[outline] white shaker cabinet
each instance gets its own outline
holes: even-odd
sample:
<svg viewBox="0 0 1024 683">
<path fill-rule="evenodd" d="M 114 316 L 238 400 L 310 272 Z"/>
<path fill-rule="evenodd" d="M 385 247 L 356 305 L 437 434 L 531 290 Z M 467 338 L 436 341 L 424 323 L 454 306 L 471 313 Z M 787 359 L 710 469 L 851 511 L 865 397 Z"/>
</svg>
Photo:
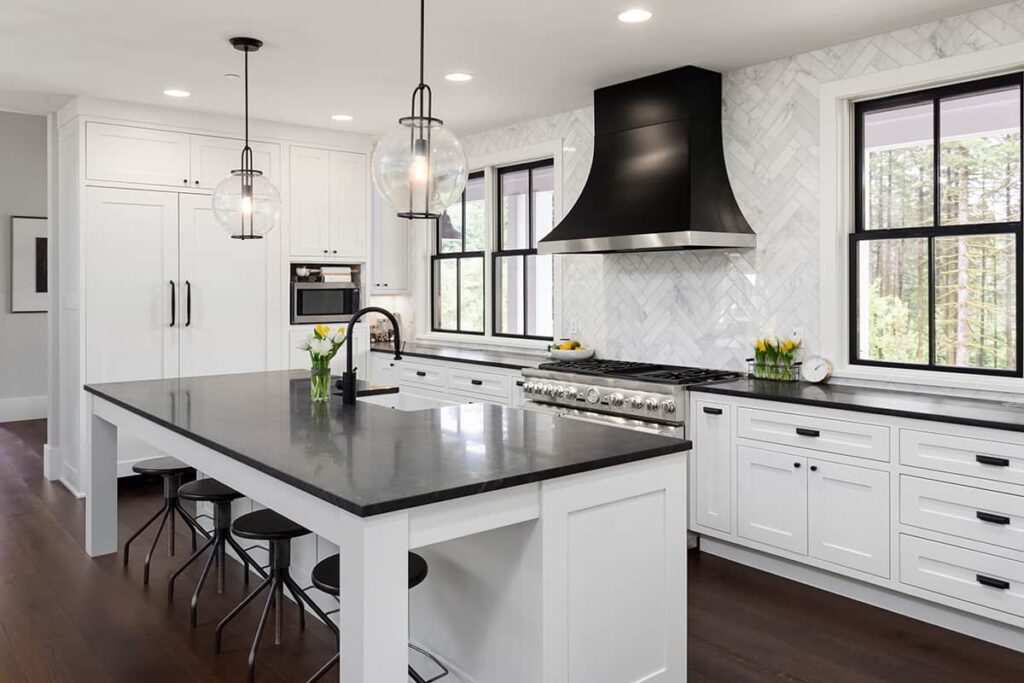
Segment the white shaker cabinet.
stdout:
<svg viewBox="0 0 1024 683">
<path fill-rule="evenodd" d="M 800 554 L 807 554 L 807 458 L 740 445 L 737 456 L 738 532 L 741 537 Z"/>
<path fill-rule="evenodd" d="M 366 261 L 368 254 L 367 166 L 366 155 L 293 145 L 290 154 L 290 252 L 292 257 L 326 260 Z"/>
<path fill-rule="evenodd" d="M 193 134 L 190 138 L 190 186 L 194 188 L 212 190 L 234 170 L 241 168 L 241 154 L 244 144 L 244 140 L 222 137 Z M 281 190 L 279 166 L 280 162 L 280 147 L 274 143 L 250 142 L 250 146 L 253 151 L 253 166 Z"/>
<path fill-rule="evenodd" d="M 890 494 L 889 472 L 823 461 L 810 460 L 808 468 L 808 529 L 809 555 L 828 562 L 884 577 L 890 576 L 889 500 Z"/>
<path fill-rule="evenodd" d="M 186 133 L 157 130 L 139 127 L 90 122 L 86 126 L 86 179 L 96 181 L 108 181 L 182 188 L 190 186 L 190 136 Z"/>
<path fill-rule="evenodd" d="M 399 217 L 396 212 L 378 193 L 373 192 L 374 231 L 372 245 L 371 293 L 382 294 L 406 291 L 408 287 L 408 242 L 410 226 L 419 224 Z"/>
<path fill-rule="evenodd" d="M 732 533 L 732 496 L 731 407 L 718 403 L 701 400 L 695 403 L 695 421 L 692 427 L 694 447 L 691 459 L 691 472 L 695 480 L 693 500 L 693 522 L 700 526 L 715 529 L 725 533 Z"/>
</svg>

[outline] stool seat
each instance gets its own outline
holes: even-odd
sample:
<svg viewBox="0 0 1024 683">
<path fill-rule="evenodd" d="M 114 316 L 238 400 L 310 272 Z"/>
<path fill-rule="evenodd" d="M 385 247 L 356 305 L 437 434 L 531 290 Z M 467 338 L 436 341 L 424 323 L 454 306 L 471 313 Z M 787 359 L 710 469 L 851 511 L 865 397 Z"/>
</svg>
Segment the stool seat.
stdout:
<svg viewBox="0 0 1024 683">
<path fill-rule="evenodd" d="M 192 501 L 218 503 L 229 502 L 243 497 L 243 495 L 230 487 L 212 478 L 203 478 L 190 482 L 179 487 L 178 492 L 180 498 Z"/>
<path fill-rule="evenodd" d="M 339 555 L 335 554 L 324 559 L 317 564 L 312 571 L 311 578 L 313 585 L 323 592 L 337 596 L 340 590 L 340 582 Z M 425 560 L 418 554 L 409 551 L 408 556 L 408 573 L 409 577 L 408 588 L 412 589 L 424 581 L 428 573 L 428 566 Z"/>
<path fill-rule="evenodd" d="M 232 524 L 232 530 L 237 536 L 252 540 L 286 540 L 309 534 L 308 530 L 294 522 L 270 509 L 263 509 L 248 513 L 237 518 Z"/>
<path fill-rule="evenodd" d="M 132 469 L 135 473 L 142 474 L 162 475 L 179 474 L 185 473 L 191 470 L 191 467 L 173 457 L 167 456 L 163 456 L 138 462 L 132 465 Z"/>
</svg>

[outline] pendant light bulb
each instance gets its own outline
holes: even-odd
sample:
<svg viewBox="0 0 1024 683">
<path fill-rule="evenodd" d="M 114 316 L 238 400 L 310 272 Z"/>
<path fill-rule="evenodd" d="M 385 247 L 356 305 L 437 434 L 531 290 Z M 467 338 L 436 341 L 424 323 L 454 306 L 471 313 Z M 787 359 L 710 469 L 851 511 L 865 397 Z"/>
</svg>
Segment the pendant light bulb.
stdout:
<svg viewBox="0 0 1024 683">
<path fill-rule="evenodd" d="M 398 213 L 399 217 L 414 219 L 438 219 L 461 195 L 468 179 L 468 164 L 461 144 L 458 139 L 444 124 L 442 120 L 432 115 L 432 90 L 424 81 L 424 54 L 425 0 L 420 0 L 420 82 L 413 91 L 410 115 L 399 119 L 399 125 L 378 141 L 372 153 L 371 165 L 375 187 L 384 198 Z"/>
<path fill-rule="evenodd" d="M 232 238 L 244 240 L 261 238 L 278 224 L 280 218 L 281 204 L 280 195 L 275 185 L 253 166 L 253 153 L 249 143 L 248 54 L 260 49 L 262 42 L 256 39 L 239 37 L 230 39 L 231 46 L 245 54 L 244 86 L 245 90 L 245 143 L 241 153 L 241 167 L 232 171 L 215 189 L 212 201 L 215 217 L 230 233 Z"/>
</svg>

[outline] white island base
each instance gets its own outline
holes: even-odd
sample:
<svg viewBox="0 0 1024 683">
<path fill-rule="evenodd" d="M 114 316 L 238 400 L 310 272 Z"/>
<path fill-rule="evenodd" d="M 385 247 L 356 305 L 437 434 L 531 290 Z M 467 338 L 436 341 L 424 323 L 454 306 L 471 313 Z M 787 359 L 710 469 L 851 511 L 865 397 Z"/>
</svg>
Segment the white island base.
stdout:
<svg viewBox="0 0 1024 683">
<path fill-rule="evenodd" d="M 686 453 L 678 453 L 364 518 L 356 515 L 97 396 L 89 395 L 87 478 L 86 550 L 94 556 L 117 552 L 117 431 L 121 429 L 232 487 L 262 505 L 275 510 L 341 547 L 341 660 L 339 673 L 342 683 L 406 682 L 410 637 L 449 664 L 462 683 L 676 683 L 686 681 Z M 406 555 L 411 548 L 422 553 L 431 566 L 428 580 L 409 594 Z"/>
</svg>

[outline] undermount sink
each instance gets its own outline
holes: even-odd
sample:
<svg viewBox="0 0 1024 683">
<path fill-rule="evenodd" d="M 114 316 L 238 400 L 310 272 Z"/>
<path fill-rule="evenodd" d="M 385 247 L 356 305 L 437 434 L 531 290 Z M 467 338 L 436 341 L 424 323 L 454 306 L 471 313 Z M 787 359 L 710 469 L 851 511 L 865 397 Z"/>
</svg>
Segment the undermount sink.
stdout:
<svg viewBox="0 0 1024 683">
<path fill-rule="evenodd" d="M 457 405 L 457 402 L 446 401 L 410 394 L 399 393 L 395 393 L 358 397 L 357 401 L 390 408 L 396 410 L 409 412 L 433 409 L 445 406 Z"/>
</svg>

